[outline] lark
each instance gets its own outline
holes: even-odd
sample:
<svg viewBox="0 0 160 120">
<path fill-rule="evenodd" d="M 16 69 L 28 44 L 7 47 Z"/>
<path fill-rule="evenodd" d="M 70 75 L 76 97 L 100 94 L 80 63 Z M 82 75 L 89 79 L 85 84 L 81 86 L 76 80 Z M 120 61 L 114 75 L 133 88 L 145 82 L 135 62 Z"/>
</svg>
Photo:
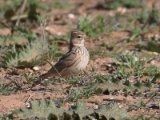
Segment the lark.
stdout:
<svg viewBox="0 0 160 120">
<path fill-rule="evenodd" d="M 86 36 L 84 33 L 78 30 L 75 30 L 71 32 L 70 42 L 69 47 L 69 51 L 61 57 L 57 63 L 46 73 L 40 76 L 41 79 L 45 79 L 56 76 L 63 77 L 76 75 L 82 72 L 86 67 L 89 61 L 89 53 L 84 44 Z"/>
</svg>

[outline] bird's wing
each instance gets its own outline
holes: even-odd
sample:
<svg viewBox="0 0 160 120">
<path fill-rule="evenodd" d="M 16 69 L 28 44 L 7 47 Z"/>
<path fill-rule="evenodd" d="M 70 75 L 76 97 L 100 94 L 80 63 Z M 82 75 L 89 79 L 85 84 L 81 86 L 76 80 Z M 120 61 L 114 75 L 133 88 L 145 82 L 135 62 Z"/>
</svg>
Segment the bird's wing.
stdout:
<svg viewBox="0 0 160 120">
<path fill-rule="evenodd" d="M 53 69 L 55 69 L 60 72 L 61 71 L 65 68 L 72 66 L 80 60 L 80 55 L 78 55 L 75 51 L 71 51 L 67 53 L 63 56 L 62 55 L 62 59 L 61 57 L 60 59 L 55 65 Z"/>
</svg>

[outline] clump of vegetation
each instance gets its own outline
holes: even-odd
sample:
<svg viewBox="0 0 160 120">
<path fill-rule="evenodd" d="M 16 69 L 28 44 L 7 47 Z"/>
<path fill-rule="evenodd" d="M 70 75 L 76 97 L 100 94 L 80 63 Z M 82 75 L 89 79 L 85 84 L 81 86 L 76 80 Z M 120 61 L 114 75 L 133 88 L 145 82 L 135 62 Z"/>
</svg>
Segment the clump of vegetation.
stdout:
<svg viewBox="0 0 160 120">
<path fill-rule="evenodd" d="M 1 41 L 1 49 L 0 66 L 7 67 L 22 67 L 26 66 L 30 67 L 34 65 L 39 63 L 38 61 L 40 60 L 41 56 L 42 55 L 48 51 L 48 45 L 46 40 L 44 40 L 40 37 L 39 37 L 26 29 L 18 28 L 15 27 L 15 28 L 19 33 L 19 37 L 18 35 L 4 36 L 0 37 Z M 5 51 L 3 50 L 8 49 Z"/>
<path fill-rule="evenodd" d="M 2 47 L 6 46 L 10 46 L 14 45 L 19 46 L 23 46 L 27 45 L 29 41 L 28 42 L 28 38 L 27 40 L 24 36 L 20 35 L 11 35 L 9 36 L 0 36 L 0 46 L 4 46 Z"/>
<path fill-rule="evenodd" d="M 153 52 L 157 52 L 160 53 L 160 42 L 153 39 L 154 40 L 150 39 L 152 40 L 148 41 L 147 46 L 145 46 L 146 49 Z"/>
<path fill-rule="evenodd" d="M 31 66 L 29 67 L 33 66 L 39 62 L 36 60 L 40 59 L 40 56 L 44 54 L 44 53 L 47 52 L 48 47 L 44 45 L 46 45 L 44 41 L 39 41 L 35 40 L 37 41 L 32 42 L 25 47 L 20 50 L 17 51 L 15 47 L 12 48 L 12 51 L 11 51 L 5 55 L 4 59 L 2 64 L 6 67 L 18 67 Z"/>
<path fill-rule="evenodd" d="M 15 10 L 16 10 L 16 8 L 19 4 L 20 3 L 19 0 L 11 1 L 12 0 L 8 0 L 4 1 L 6 0 L 1 0 L 0 9 L 0 18 L 3 18 L 5 16 L 8 18 L 13 15 Z"/>
<path fill-rule="evenodd" d="M 159 10 L 154 7 L 150 10 L 146 9 L 143 9 L 139 15 L 138 15 L 137 19 L 141 24 L 145 24 L 145 25 L 149 24 L 150 25 L 159 25 L 160 23 L 160 19 Z"/>
<path fill-rule="evenodd" d="M 136 76 L 136 78 L 140 80 L 142 76 L 147 75 L 151 76 L 151 73 L 153 73 L 152 76 L 155 76 L 159 70 L 159 68 L 155 66 L 154 68 L 152 65 L 148 67 L 145 67 L 145 63 L 146 64 L 148 60 L 144 59 L 146 58 L 142 59 L 141 59 L 137 56 L 135 55 L 123 54 L 117 57 L 115 62 L 119 65 L 118 69 L 117 70 L 119 75 L 120 73 L 121 77 L 125 77 L 128 78 L 130 76 Z M 128 70 L 129 68 L 129 72 Z M 154 69 L 154 73 L 153 71 Z"/>
<path fill-rule="evenodd" d="M 56 1 L 58 2 L 54 2 L 52 5 L 53 8 L 58 9 L 63 9 L 70 8 L 72 6 L 66 1 L 61 2 L 63 1 L 59 2 L 61 1 Z"/>
<path fill-rule="evenodd" d="M 116 119 L 120 120 L 129 119 L 129 117 L 126 111 L 118 106 L 116 103 L 108 103 L 110 104 L 100 106 L 98 109 L 88 108 L 84 105 L 87 103 L 83 102 L 78 102 L 67 111 L 64 110 L 64 109 L 56 107 L 56 106 L 55 102 L 50 100 L 44 99 L 40 100 L 36 100 L 32 101 L 29 107 L 30 108 L 19 109 L 21 110 L 15 110 L 9 114 L 7 114 L 1 117 L 2 118 L 5 120 L 5 119 L 9 119 L 16 120 L 17 118 L 26 120 L 29 119 L 34 119 L 32 120 L 39 119 L 58 120 L 58 119 L 65 120 L 71 120 L 69 119 L 76 120 L 88 120 L 88 118 L 90 118 L 100 120 L 105 119 L 103 120 L 110 119 Z"/>
<path fill-rule="evenodd" d="M 97 90 L 97 86 L 92 84 L 93 85 L 88 85 L 83 87 L 83 86 L 73 89 L 69 90 L 69 94 L 67 100 L 68 101 L 76 101 L 81 98 L 86 98 L 94 94 L 94 92 L 95 94 Z"/>
<path fill-rule="evenodd" d="M 142 0 L 133 0 L 135 1 L 127 0 L 110 0 L 112 1 L 108 1 L 102 4 L 100 4 L 97 6 L 98 8 L 113 9 L 117 9 L 119 7 L 134 8 L 143 6 L 142 5 Z"/>
<path fill-rule="evenodd" d="M 49 50 L 47 55 L 48 57 L 47 58 L 51 60 L 52 60 L 58 57 L 62 56 L 62 54 L 58 47 L 57 42 L 61 41 L 66 42 L 70 41 L 69 40 L 69 34 L 65 35 L 60 35 L 62 36 L 57 35 L 51 36 L 49 37 L 49 41 L 51 44 L 49 46 Z"/>
<path fill-rule="evenodd" d="M 79 29 L 84 32 L 90 37 L 99 37 L 101 36 L 104 31 L 105 33 L 106 28 L 105 27 L 105 20 L 102 16 L 98 16 L 95 18 L 90 17 L 92 16 L 89 16 L 85 17 L 81 17 L 79 21 Z"/>
<path fill-rule="evenodd" d="M 145 49 L 149 51 L 160 53 L 160 43 L 158 38 L 158 40 L 154 37 L 151 38 L 146 42 L 139 43 L 136 47 L 140 49 Z"/>
<path fill-rule="evenodd" d="M 52 9 L 67 9 L 72 8 L 72 5 L 67 1 L 51 1 L 47 2 L 41 3 L 43 2 L 39 3 L 41 2 L 37 2 L 38 6 L 38 8 L 40 8 L 46 11 L 48 11 Z"/>
<path fill-rule="evenodd" d="M 36 23 L 38 20 L 37 16 L 41 14 L 37 11 L 38 7 L 38 3 L 37 0 L 32 1 L 30 0 L 26 0 L 20 1 L 14 0 L 16 1 L 7 1 L 3 15 L 3 17 L 7 20 L 9 21 L 7 22 L 13 23 L 15 22 L 17 26 L 19 25 L 20 21 L 23 22 L 21 21 L 26 22 L 26 21 L 29 22 L 27 21 L 34 23 L 32 22 Z"/>
<path fill-rule="evenodd" d="M 8 95 L 12 93 L 16 92 L 16 89 L 14 85 L 8 85 L 0 84 L 0 95 Z"/>
</svg>

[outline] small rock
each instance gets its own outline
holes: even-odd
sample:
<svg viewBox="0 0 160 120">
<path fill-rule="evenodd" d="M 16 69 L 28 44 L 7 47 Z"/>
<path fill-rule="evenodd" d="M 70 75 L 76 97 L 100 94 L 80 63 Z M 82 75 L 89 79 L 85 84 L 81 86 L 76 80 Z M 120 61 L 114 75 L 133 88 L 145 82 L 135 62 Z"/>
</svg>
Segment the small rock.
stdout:
<svg viewBox="0 0 160 120">
<path fill-rule="evenodd" d="M 27 108 L 31 108 L 31 103 L 30 102 L 26 102 L 25 105 Z"/>
<path fill-rule="evenodd" d="M 73 19 L 75 19 L 75 15 L 71 13 L 69 13 L 68 16 L 68 18 Z"/>
<path fill-rule="evenodd" d="M 33 67 L 33 70 L 38 71 L 40 68 L 37 66 Z"/>
</svg>

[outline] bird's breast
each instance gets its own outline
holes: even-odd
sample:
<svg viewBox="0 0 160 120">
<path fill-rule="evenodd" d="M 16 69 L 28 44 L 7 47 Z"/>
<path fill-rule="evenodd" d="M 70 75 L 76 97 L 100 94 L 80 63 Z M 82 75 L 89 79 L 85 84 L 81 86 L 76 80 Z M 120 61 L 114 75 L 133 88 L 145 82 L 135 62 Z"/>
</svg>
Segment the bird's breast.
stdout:
<svg viewBox="0 0 160 120">
<path fill-rule="evenodd" d="M 86 47 L 82 48 L 81 53 L 80 61 L 78 65 L 77 66 L 78 70 L 81 70 L 85 69 L 89 61 L 89 54 L 86 48 L 84 48 Z"/>
<path fill-rule="evenodd" d="M 74 65 L 69 68 L 70 72 L 74 74 L 76 74 L 85 69 L 89 61 L 89 54 L 86 48 L 84 47 L 80 47 L 82 48 L 78 48 L 76 51 L 78 52 L 76 52 L 78 56 L 79 54 L 79 59 L 77 59 L 77 60 L 74 64 Z"/>
</svg>

